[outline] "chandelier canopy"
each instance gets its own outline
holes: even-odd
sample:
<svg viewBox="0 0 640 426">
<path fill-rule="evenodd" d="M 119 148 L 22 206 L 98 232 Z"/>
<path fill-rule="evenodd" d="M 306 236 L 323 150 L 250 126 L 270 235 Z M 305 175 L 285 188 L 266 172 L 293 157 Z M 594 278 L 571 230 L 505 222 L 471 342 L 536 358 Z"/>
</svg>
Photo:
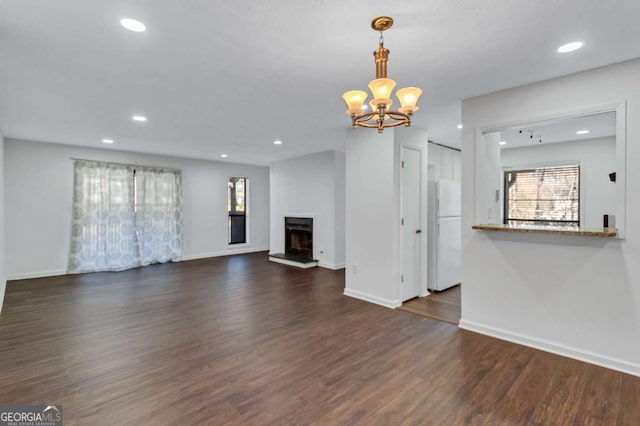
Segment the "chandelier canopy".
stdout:
<svg viewBox="0 0 640 426">
<path fill-rule="evenodd" d="M 369 102 L 371 112 L 366 112 L 367 107 L 364 103 L 369 95 L 363 90 L 351 90 L 344 93 L 343 98 L 347 106 L 347 114 L 351 116 L 353 128 L 360 127 L 377 128 L 379 133 L 383 132 L 384 128 L 402 125 L 410 126 L 412 114 L 420 108 L 416 106 L 419 97 L 422 93 L 422 89 L 415 87 L 406 87 L 397 90 L 395 94 L 401 106 L 395 111 L 390 109 L 393 103 L 391 96 L 396 83 L 393 79 L 387 78 L 387 66 L 389 50 L 384 47 L 384 41 L 383 32 L 393 26 L 393 18 L 385 16 L 374 18 L 371 24 L 373 29 L 380 32 L 379 47 L 373 52 L 376 68 L 376 79 L 372 80 L 368 86 L 374 99 Z"/>
</svg>

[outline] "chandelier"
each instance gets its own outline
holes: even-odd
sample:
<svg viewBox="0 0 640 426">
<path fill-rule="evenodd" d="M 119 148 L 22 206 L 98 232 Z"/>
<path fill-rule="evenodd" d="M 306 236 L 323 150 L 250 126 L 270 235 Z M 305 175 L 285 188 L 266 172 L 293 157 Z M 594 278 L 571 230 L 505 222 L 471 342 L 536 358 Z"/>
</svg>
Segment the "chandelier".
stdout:
<svg viewBox="0 0 640 426">
<path fill-rule="evenodd" d="M 372 111 L 366 112 L 367 106 L 363 105 L 368 95 L 365 91 L 357 90 L 348 91 L 343 94 L 343 98 L 348 108 L 346 112 L 352 119 L 353 128 L 360 127 L 377 128 L 379 133 L 383 133 L 384 128 L 403 125 L 410 126 L 412 114 L 419 109 L 416 105 L 418 99 L 422 92 L 421 88 L 413 87 L 405 87 L 396 91 L 396 95 L 401 105 L 397 110 L 390 110 L 393 102 L 390 98 L 396 83 L 393 79 L 387 78 L 387 65 L 389 50 L 384 48 L 384 41 L 383 32 L 393 26 L 393 18 L 385 16 L 374 18 L 371 24 L 373 29 L 380 32 L 379 47 L 373 52 L 376 68 L 376 79 L 372 80 L 368 86 L 374 99 L 368 103 Z"/>
</svg>

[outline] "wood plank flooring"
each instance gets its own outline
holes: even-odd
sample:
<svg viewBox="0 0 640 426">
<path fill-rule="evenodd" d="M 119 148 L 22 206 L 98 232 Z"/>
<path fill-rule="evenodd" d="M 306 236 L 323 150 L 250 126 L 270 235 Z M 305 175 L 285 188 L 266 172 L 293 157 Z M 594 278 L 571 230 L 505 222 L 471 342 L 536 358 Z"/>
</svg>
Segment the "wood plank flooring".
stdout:
<svg viewBox="0 0 640 426">
<path fill-rule="evenodd" d="M 9 282 L 0 323 L 0 404 L 62 404 L 66 425 L 269 425 L 273 424 L 370 425 L 547 424 L 551 425 L 590 424 L 640 425 L 640 378 L 461 330 L 450 324 L 381 307 L 343 296 L 344 272 L 321 269 L 301 270 L 267 261 L 267 253 L 254 254 L 153 266 L 117 273 L 101 273 Z"/>
<path fill-rule="evenodd" d="M 430 296 L 419 298 L 415 298 L 404 303 L 398 309 L 404 311 L 457 325 L 461 317 L 461 289 L 459 284 L 446 290 L 438 292 L 431 292 Z"/>
</svg>

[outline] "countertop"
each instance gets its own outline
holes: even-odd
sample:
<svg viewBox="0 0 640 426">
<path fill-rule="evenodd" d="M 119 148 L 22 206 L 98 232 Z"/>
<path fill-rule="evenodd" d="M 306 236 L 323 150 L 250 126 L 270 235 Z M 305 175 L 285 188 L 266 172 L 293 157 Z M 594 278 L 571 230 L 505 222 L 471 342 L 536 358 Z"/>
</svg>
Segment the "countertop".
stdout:
<svg viewBox="0 0 640 426">
<path fill-rule="evenodd" d="M 548 227 L 525 225 L 483 224 L 472 225 L 473 230 L 509 232 L 528 233 L 543 233 L 548 234 L 571 235 L 589 236 L 598 237 L 617 237 L 617 229 L 613 228 L 568 228 Z"/>
</svg>

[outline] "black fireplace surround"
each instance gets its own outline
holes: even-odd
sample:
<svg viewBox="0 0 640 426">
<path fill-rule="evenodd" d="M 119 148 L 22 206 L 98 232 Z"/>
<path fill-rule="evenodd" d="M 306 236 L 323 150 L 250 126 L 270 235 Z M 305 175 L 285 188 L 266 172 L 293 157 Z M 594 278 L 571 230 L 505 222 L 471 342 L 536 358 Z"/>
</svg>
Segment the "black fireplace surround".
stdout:
<svg viewBox="0 0 640 426">
<path fill-rule="evenodd" d="M 281 260 L 293 262 L 304 268 L 317 266 L 318 261 L 313 258 L 313 218 L 297 217 L 284 217 L 284 244 L 285 252 L 269 254 L 270 260 L 282 263 Z"/>
<path fill-rule="evenodd" d="M 313 260 L 313 218 L 289 217 L 284 217 L 285 222 L 284 226 L 285 230 L 285 254 L 287 258 L 294 258 L 304 261 Z"/>
</svg>

